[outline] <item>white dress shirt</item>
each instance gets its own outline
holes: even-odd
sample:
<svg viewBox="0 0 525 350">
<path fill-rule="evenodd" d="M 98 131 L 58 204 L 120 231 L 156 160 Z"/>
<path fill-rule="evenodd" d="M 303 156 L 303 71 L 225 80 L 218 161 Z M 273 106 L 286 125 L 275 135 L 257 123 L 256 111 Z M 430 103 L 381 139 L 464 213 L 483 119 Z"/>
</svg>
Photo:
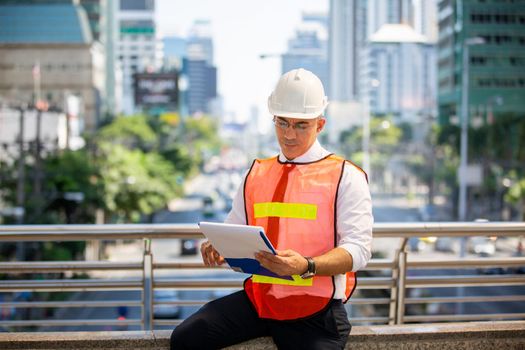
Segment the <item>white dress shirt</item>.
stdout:
<svg viewBox="0 0 525 350">
<path fill-rule="evenodd" d="M 353 257 L 353 268 L 354 272 L 366 266 L 371 257 L 372 233 L 373 220 L 371 198 L 367 181 L 365 175 L 352 164 L 347 163 L 344 168 L 343 176 L 340 182 L 336 206 L 337 218 L 337 246 L 346 250 Z M 224 222 L 233 224 L 246 224 L 244 205 L 244 185 L 245 177 L 238 190 L 232 202 L 232 209 Z M 331 154 L 318 143 L 317 139 L 307 152 L 293 160 L 294 163 L 305 163 L 319 160 Z M 335 289 L 334 299 L 345 299 L 345 289 L 346 283 L 344 275 L 335 275 Z M 278 157 L 281 162 L 287 162 L 286 158 L 281 152 Z"/>
</svg>

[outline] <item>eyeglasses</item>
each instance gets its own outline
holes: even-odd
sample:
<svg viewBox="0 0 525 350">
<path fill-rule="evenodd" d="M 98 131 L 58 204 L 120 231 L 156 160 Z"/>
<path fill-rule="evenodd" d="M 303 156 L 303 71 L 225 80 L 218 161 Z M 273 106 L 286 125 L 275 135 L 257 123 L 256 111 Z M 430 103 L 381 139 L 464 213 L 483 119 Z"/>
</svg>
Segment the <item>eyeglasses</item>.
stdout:
<svg viewBox="0 0 525 350">
<path fill-rule="evenodd" d="M 288 122 L 288 121 L 274 117 L 273 121 L 275 125 L 279 128 L 284 131 L 288 129 L 291 126 L 296 132 L 300 133 L 304 132 L 316 124 L 314 123 L 302 122 L 298 122 L 293 124 Z"/>
</svg>

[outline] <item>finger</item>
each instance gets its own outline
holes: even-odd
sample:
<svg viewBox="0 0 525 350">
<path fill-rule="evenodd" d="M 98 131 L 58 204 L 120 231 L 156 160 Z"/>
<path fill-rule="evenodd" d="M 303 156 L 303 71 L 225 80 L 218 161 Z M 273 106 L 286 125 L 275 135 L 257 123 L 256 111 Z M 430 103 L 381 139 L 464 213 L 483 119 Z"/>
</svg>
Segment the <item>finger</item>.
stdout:
<svg viewBox="0 0 525 350">
<path fill-rule="evenodd" d="M 298 255 L 298 253 L 292 250 L 288 249 L 286 250 L 280 250 L 276 251 L 277 255 L 278 256 L 287 257 L 291 256 Z"/>
<path fill-rule="evenodd" d="M 201 246 L 201 254 L 203 258 L 203 260 L 206 266 L 213 266 L 213 260 L 211 254 L 213 247 L 212 247 L 210 242 L 208 241 L 206 242 L 204 242 Z"/>
<path fill-rule="evenodd" d="M 201 255 L 205 255 L 206 248 L 208 247 L 209 243 L 208 241 L 204 242 L 203 242 L 200 247 Z"/>
<path fill-rule="evenodd" d="M 202 255 L 203 261 L 206 266 L 210 266 L 210 262 L 207 250 L 205 248 L 202 252 Z"/>
<path fill-rule="evenodd" d="M 215 249 L 214 252 L 214 257 L 217 262 L 218 263 L 223 260 L 223 258 Z"/>
<path fill-rule="evenodd" d="M 265 258 L 263 259 L 271 260 L 277 257 L 273 254 L 268 252 L 261 251 L 257 252 L 257 253 L 260 258 Z"/>
<path fill-rule="evenodd" d="M 214 252 L 213 248 L 209 247 L 207 250 L 207 255 L 210 266 L 216 266 L 216 264 Z"/>
<path fill-rule="evenodd" d="M 263 264 L 270 260 L 269 259 L 265 252 L 258 252 L 254 254 L 255 259 L 260 263 Z"/>
</svg>

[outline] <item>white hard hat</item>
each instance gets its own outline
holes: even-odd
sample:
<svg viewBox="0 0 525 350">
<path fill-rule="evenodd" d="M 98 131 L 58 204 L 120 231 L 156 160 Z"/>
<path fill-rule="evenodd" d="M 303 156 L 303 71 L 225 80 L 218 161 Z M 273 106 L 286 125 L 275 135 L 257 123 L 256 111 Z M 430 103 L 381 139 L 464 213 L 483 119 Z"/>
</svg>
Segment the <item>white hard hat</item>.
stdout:
<svg viewBox="0 0 525 350">
<path fill-rule="evenodd" d="M 269 112 L 274 116 L 278 116 L 302 119 L 313 119 L 323 114 L 328 103 L 321 80 L 316 75 L 309 71 L 301 68 L 290 71 L 281 76 L 274 90 L 268 99 L 268 104 Z"/>
</svg>

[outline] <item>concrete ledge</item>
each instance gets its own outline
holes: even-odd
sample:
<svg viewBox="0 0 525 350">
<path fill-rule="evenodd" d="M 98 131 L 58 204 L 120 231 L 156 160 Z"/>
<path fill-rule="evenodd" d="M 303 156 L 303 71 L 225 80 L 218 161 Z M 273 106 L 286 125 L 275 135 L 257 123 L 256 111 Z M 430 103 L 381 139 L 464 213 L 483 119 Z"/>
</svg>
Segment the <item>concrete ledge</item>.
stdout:
<svg viewBox="0 0 525 350">
<path fill-rule="evenodd" d="M 457 349 L 525 349 L 525 321 L 503 321 L 495 322 L 442 323 L 438 324 L 416 324 L 396 326 L 357 326 L 353 328 L 346 349 L 437 349 L 441 350 L 450 348 Z M 61 349 L 78 350 L 96 349 L 113 350 L 127 349 L 144 350 L 169 350 L 169 341 L 170 331 L 129 331 L 127 332 L 96 332 L 0 333 L 0 349 L 10 350 L 14 349 L 49 350 Z M 277 349 L 270 338 L 260 338 L 227 348 L 231 350 L 258 349 Z"/>
</svg>

